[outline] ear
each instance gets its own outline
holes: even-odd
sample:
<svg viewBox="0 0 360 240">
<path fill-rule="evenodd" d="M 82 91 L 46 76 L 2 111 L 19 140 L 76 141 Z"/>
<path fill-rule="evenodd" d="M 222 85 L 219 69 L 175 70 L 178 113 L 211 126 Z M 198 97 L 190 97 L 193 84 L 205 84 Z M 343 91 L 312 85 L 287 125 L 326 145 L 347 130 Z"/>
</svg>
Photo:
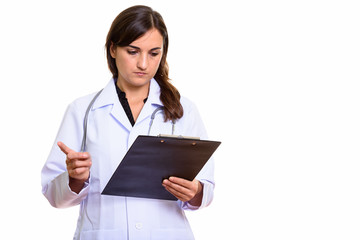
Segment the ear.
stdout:
<svg viewBox="0 0 360 240">
<path fill-rule="evenodd" d="M 110 54 L 112 58 L 115 58 L 116 56 L 116 52 L 117 46 L 115 46 L 113 42 L 111 42 L 110 49 Z"/>
</svg>

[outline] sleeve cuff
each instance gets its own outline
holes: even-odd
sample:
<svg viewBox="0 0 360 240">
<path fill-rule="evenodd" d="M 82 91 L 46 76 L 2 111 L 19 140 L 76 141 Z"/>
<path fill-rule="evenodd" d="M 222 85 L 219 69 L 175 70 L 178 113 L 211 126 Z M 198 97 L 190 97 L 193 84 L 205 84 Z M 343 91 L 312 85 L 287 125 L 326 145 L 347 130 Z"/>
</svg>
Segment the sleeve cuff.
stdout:
<svg viewBox="0 0 360 240">
<path fill-rule="evenodd" d="M 46 195 L 48 195 L 48 199 L 51 204 L 52 205 L 57 208 L 65 208 L 73 206 L 80 204 L 82 200 L 86 198 L 89 192 L 91 179 L 85 182 L 83 189 L 78 193 L 72 191 L 69 186 L 69 177 L 68 172 L 64 172 L 56 178 L 49 184 Z"/>
</svg>

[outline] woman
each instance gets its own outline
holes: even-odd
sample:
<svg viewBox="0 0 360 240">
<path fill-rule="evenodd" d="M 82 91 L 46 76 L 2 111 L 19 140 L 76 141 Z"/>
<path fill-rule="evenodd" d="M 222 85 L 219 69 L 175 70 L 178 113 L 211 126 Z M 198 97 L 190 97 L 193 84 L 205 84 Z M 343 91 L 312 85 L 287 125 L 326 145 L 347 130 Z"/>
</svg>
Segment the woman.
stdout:
<svg viewBox="0 0 360 240">
<path fill-rule="evenodd" d="M 213 162 L 211 158 L 193 181 L 172 177 L 163 181 L 163 187 L 179 200 L 173 201 L 128 197 L 101 195 L 102 191 L 121 160 L 138 135 L 146 135 L 148 132 L 151 114 L 160 106 L 164 107 L 163 113 L 152 124 L 150 135 L 171 134 L 174 122 L 176 127 L 174 135 L 197 136 L 203 139 L 208 137 L 196 108 L 190 101 L 180 95 L 176 88 L 169 83 L 167 62 L 168 38 L 166 27 L 160 14 L 145 6 L 135 6 L 122 11 L 113 22 L 107 37 L 106 46 L 108 64 L 113 77 L 94 102 L 89 114 L 86 141 L 86 152 L 80 152 L 83 133 L 83 121 L 86 110 L 95 94 L 79 98 L 69 105 L 50 154 L 42 172 L 43 193 L 52 205 L 59 208 L 68 207 L 80 204 L 80 213 L 74 239 L 194 239 L 193 235 L 183 210 L 195 210 L 209 205 L 213 197 L 214 182 L 213 177 Z"/>
</svg>

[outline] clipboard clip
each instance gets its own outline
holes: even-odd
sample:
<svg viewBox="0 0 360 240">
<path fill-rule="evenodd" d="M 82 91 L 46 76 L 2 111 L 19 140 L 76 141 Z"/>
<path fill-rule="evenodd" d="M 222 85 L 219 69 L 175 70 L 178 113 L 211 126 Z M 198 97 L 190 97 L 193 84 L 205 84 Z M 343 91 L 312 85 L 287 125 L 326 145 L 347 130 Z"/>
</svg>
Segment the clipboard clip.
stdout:
<svg viewBox="0 0 360 240">
<path fill-rule="evenodd" d="M 188 136 L 176 135 L 163 134 L 159 134 L 158 137 L 167 137 L 172 138 L 187 139 L 196 140 L 200 140 L 200 137 L 192 137 Z"/>
</svg>

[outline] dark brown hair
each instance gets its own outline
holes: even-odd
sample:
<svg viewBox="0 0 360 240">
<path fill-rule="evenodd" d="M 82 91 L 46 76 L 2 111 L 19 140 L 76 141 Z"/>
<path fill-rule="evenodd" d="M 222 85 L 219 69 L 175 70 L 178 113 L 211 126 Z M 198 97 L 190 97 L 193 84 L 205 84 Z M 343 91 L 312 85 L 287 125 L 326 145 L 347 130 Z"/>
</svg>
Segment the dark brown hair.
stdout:
<svg viewBox="0 0 360 240">
<path fill-rule="evenodd" d="M 123 11 L 116 17 L 111 26 L 107 37 L 105 46 L 106 48 L 107 60 L 109 68 L 113 75 L 114 80 L 118 78 L 118 70 L 116 66 L 115 60 L 110 53 L 111 44 L 122 47 L 127 46 L 143 35 L 149 30 L 153 28 L 157 29 L 163 37 L 163 55 L 158 69 L 154 77 L 161 89 L 160 99 L 164 105 L 164 120 L 166 121 L 170 120 L 174 121 L 181 118 L 183 115 L 183 109 L 180 100 L 180 94 L 176 88 L 169 82 L 170 80 L 168 76 L 169 70 L 166 59 L 169 43 L 167 29 L 162 17 L 158 12 L 152 10 L 150 7 L 138 5 L 129 8 Z"/>
</svg>

